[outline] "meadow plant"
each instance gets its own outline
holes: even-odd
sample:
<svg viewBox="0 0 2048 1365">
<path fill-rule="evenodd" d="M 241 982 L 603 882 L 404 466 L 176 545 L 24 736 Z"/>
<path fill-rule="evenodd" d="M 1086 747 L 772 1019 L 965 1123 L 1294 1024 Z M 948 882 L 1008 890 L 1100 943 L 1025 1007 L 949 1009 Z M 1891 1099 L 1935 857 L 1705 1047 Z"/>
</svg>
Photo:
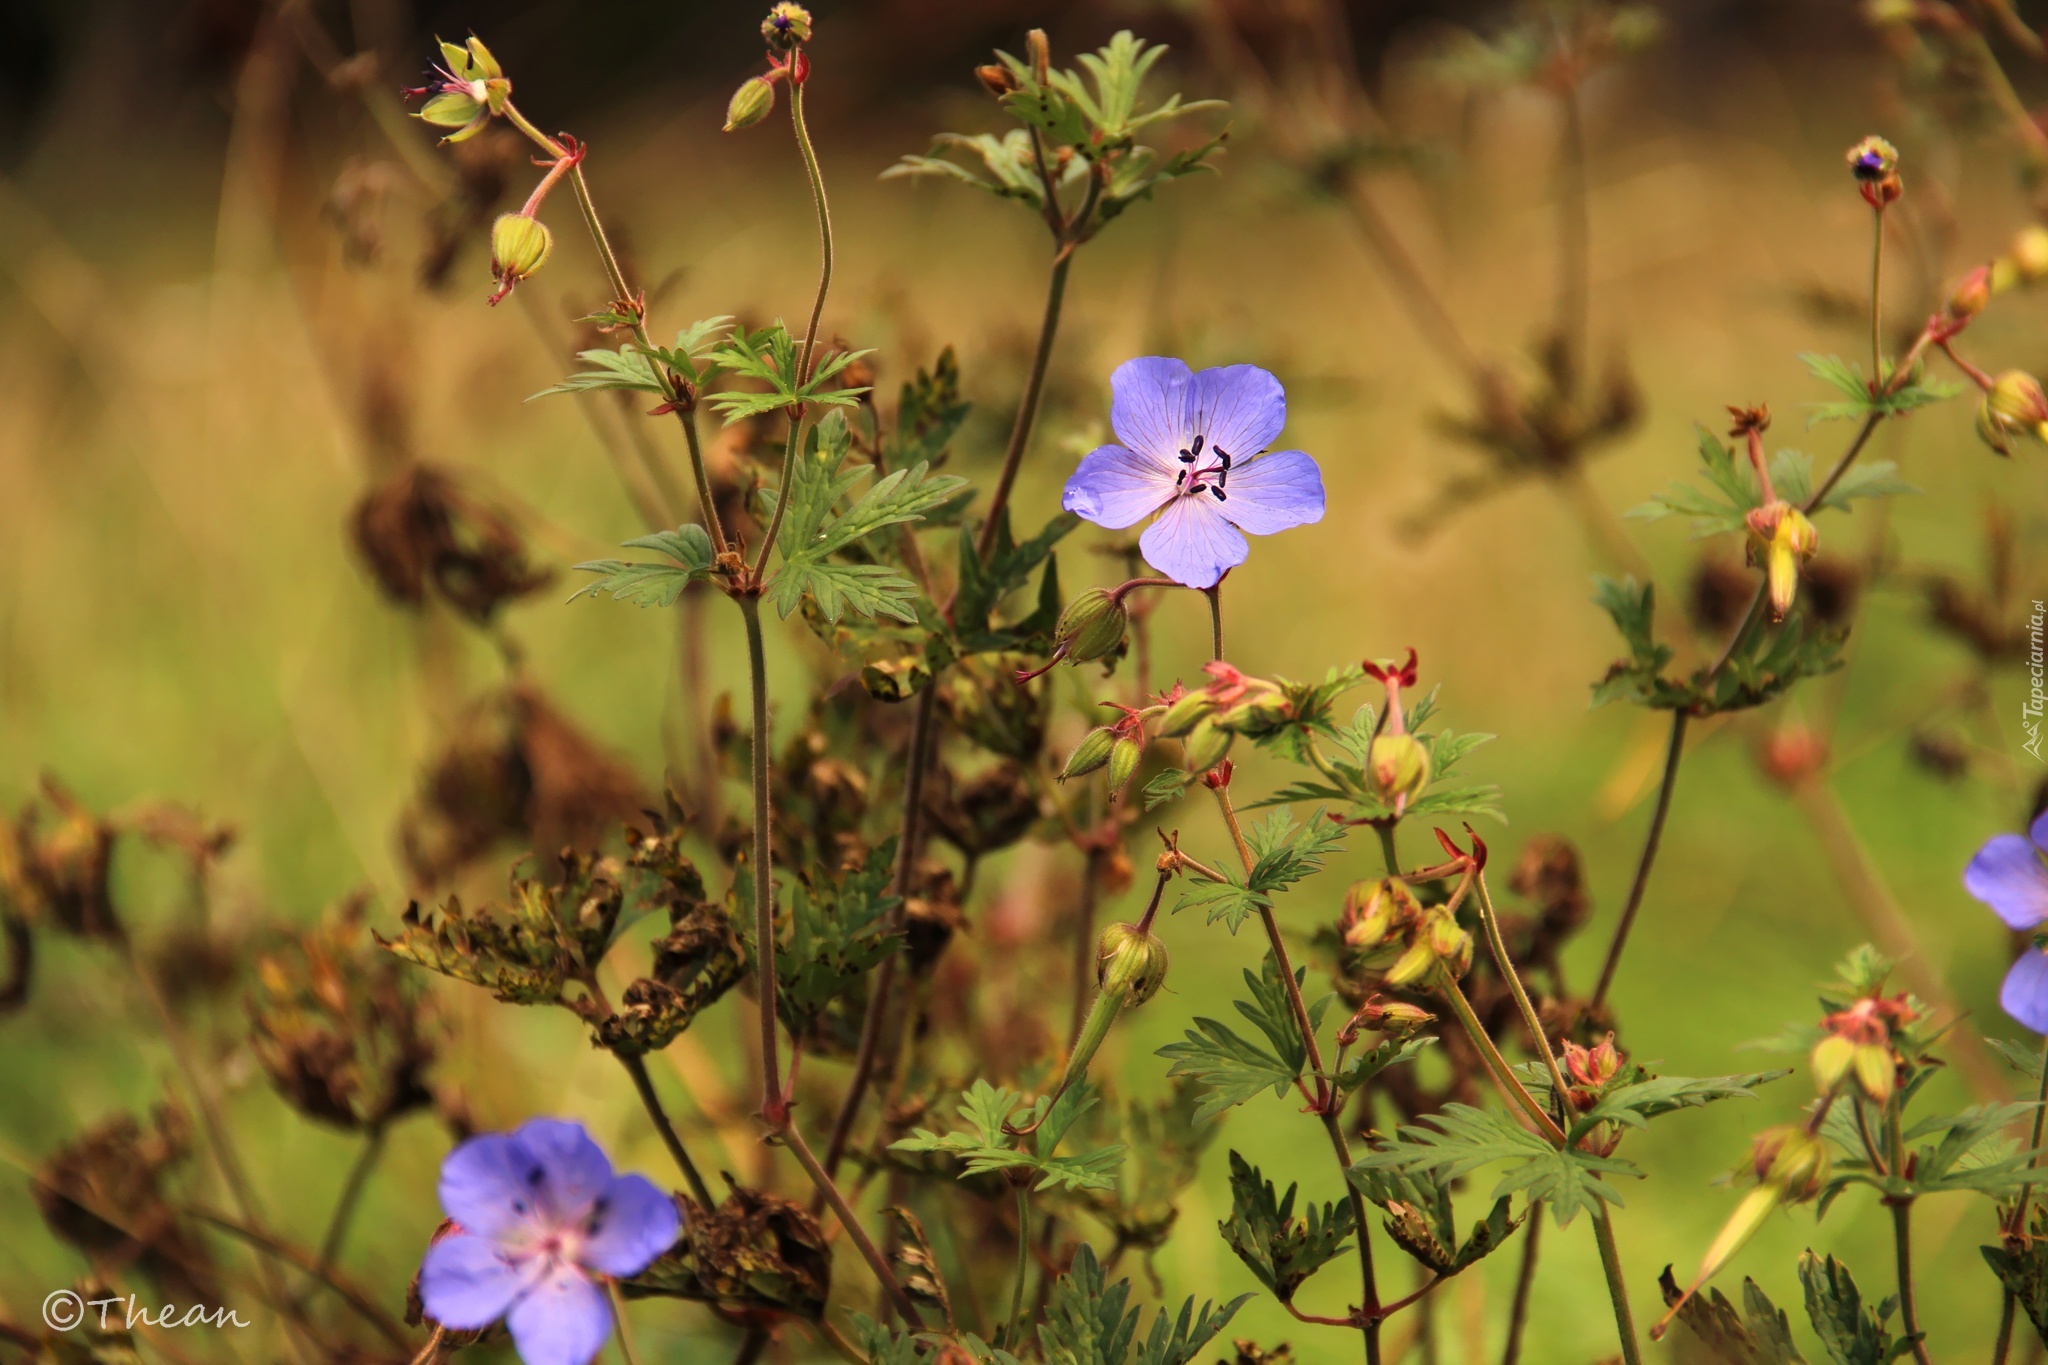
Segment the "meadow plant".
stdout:
<svg viewBox="0 0 2048 1365">
<path fill-rule="evenodd" d="M 1612 1320 L 1561 1348 L 1639 1363 L 1645 1340 L 1676 1331 L 1729 1365 L 1800 1361 L 1787 1318 L 1752 1281 L 1734 1301 L 1712 1281 L 1781 1210 L 1875 1197 L 1893 1220 L 1891 1255 L 1854 1266 L 1808 1252 L 1797 1268 L 1812 1329 L 1837 1365 L 1934 1358 L 1915 1300 L 1913 1215 L 1923 1199 L 1978 1200 L 2002 1363 L 2021 1319 L 2048 1335 L 2048 1210 L 2033 1199 L 2045 1095 L 1926 1113 L 1946 1052 L 1985 1046 L 1932 989 L 1893 989 L 1897 943 L 1850 952 L 1807 1020 L 1771 1039 L 1790 1066 L 1713 1077 L 1664 1074 L 1635 1057 L 1610 995 L 1631 938 L 1656 927 L 1647 893 L 1691 729 L 1732 723 L 1842 665 L 1846 637 L 1815 556 L 1856 505 L 1912 491 L 1867 449 L 1880 429 L 1973 388 L 1985 445 L 2019 459 L 2048 437 L 2048 401 L 2031 375 L 1982 369 L 1962 352 L 1974 321 L 2048 272 L 2048 234 L 2028 228 L 1894 346 L 1883 329 L 1885 223 L 1907 192 L 1899 151 L 1875 136 L 1848 149 L 1842 186 L 1872 217 L 1868 356 L 1804 358 L 1848 434 L 1827 464 L 1773 444 L 1771 407 L 1746 400 L 1697 436 L 1697 470 L 1637 510 L 1740 545 L 1746 562 L 1717 640 L 1674 637 L 1645 578 L 1603 578 L 1596 595 L 1622 642 L 1591 700 L 1657 712 L 1669 733 L 1650 822 L 1592 992 L 1568 990 L 1559 953 L 1590 917 L 1577 851 L 1559 838 L 1530 839 L 1506 880 L 1534 913 L 1505 915 L 1483 820 L 1499 815 L 1500 792 L 1467 776 L 1486 735 L 1456 731 L 1424 659 L 1395 640 L 1346 643 L 1320 676 L 1298 681 L 1226 652 L 1228 621 L 1288 604 L 1240 600 L 1230 574 L 1279 533 L 1336 543 L 1317 457 L 1285 446 L 1286 385 L 1267 369 L 1137 355 L 1104 376 L 1112 434 L 1065 473 L 1059 511 L 1019 506 L 1018 470 L 1060 460 L 1033 437 L 1074 255 L 1124 215 L 1219 167 L 1226 106 L 1150 93 L 1163 49 L 1126 33 L 1063 67 L 1040 32 L 975 73 L 1013 127 L 938 140 L 888 173 L 972 185 L 1041 220 L 1051 243 L 1044 315 L 991 487 L 947 471 L 968 414 L 950 351 L 882 397 L 873 355 L 825 327 L 838 251 L 826 172 L 806 126 L 813 16 L 782 2 L 762 21 L 763 66 L 732 94 L 724 130 L 807 184 L 819 239 L 818 285 L 781 320 L 656 322 L 584 177 L 594 149 L 529 117 L 483 39 L 445 44 L 415 112 L 454 145 L 510 128 L 537 154 L 530 194 L 487 228 L 493 305 L 561 263 L 559 234 L 587 233 L 604 274 L 581 364 L 547 395 L 615 395 L 681 429 L 689 487 L 648 466 L 650 533 L 580 571 L 577 611 L 712 605 L 735 613 L 746 649 L 747 707 L 707 722 L 703 771 L 644 794 L 521 679 L 434 770 L 428 802 L 449 827 L 406 847 L 424 887 L 523 831 L 550 845 L 495 901 L 352 907 L 264 957 L 250 1043 L 263 1075 L 306 1116 L 361 1136 L 363 1156 L 316 1251 L 264 1220 L 163 966 L 140 951 L 107 880 L 115 845 L 148 840 L 186 857 L 196 884 L 225 844 L 187 816 L 97 817 L 56 786 L 0 834 L 0 875 L 14 969 L 0 999 L 27 1004 L 32 939 L 58 933 L 109 945 L 158 1012 L 191 1105 L 84 1134 L 43 1166 L 37 1197 L 54 1231 L 107 1265 L 219 1292 L 202 1231 L 253 1246 L 262 1294 L 297 1358 L 439 1360 L 505 1339 L 528 1365 L 585 1365 L 653 1299 L 691 1300 L 731 1330 L 738 1361 L 813 1347 L 854 1360 L 1184 1365 L 1210 1352 L 1249 1298 L 1143 1306 L 1121 1266 L 1164 1245 L 1208 1146 L 1234 1133 L 1220 1240 L 1301 1327 L 1303 1355 L 1398 1359 L 1442 1287 L 1497 1253 L 1522 1261 L 1504 1323 L 1509 1362 L 1522 1350 L 1542 1225 L 1596 1247 Z M 1366 155 L 1331 110 L 1291 118 L 1275 154 L 1349 203 L 1424 332 L 1472 382 L 1476 414 L 1453 425 L 1490 459 L 1488 480 L 1574 479 L 1586 453 L 1633 422 L 1632 380 L 1584 384 L 1583 269 L 1567 198 L 1566 296 L 1534 390 L 1474 352 L 1406 259 L 1365 188 Z M 428 972 L 483 990 L 504 1008 L 559 1006 L 618 1064 L 675 1171 L 621 1175 L 578 1122 L 541 1116 L 480 1136 L 432 1075 L 446 1019 L 420 985 Z M 546 583 L 509 521 L 475 494 L 422 466 L 371 493 L 354 536 L 393 601 L 444 599 L 478 629 Z M 1727 1222 L 1684 1285 L 1626 1225 L 1642 1130 L 1731 1099 L 1763 1109 Z M 388 1128 L 432 1112 L 454 1133 L 404 1318 L 336 1266 L 356 1197 Z M 745 1128 L 770 1154 L 756 1174 L 713 1187 L 694 1124 L 673 1122 L 647 1064 L 720 1010 L 747 1018 Z M 1446 59 L 1460 81 L 1540 82 L 1570 109 L 1585 72 L 1648 39 L 1636 8 L 1584 5 Z M 1022 996 L 1000 1001 L 958 960 L 980 868 L 1029 839 L 1072 853 L 1076 903 L 1003 939 Z M 1962 876 L 1969 892 L 2027 935 L 2001 1000 L 2029 1030 L 2048 1030 L 2048 816 L 1989 841 Z M 1102 1049 L 1136 1011 L 1173 1011 L 1184 1036 L 1158 1050 L 1161 1099 L 1125 1101 Z M 1168 991 L 1174 945 L 1207 934 L 1242 949 L 1241 991 L 1198 1015 Z M 1151 676 L 1150 604 L 1199 592 L 1212 630 L 1199 677 Z M 1078 588 L 1061 552 L 1083 521 L 1115 533 L 1122 578 Z M 183 1203 L 168 1181 L 202 1134 L 235 1207 Z M 1320 1129 L 1321 1167 L 1271 1177 L 1261 1135 L 1291 1122 Z M 1809 790 L 1825 745 L 1778 728 L 1763 749 L 1774 778 Z M 766 663 L 773 628 L 825 661 L 809 690 L 779 688 Z M 1341 889 L 1317 880 L 1350 841 L 1377 849 L 1378 873 Z M 738 429 L 769 457 L 742 467 L 709 458 L 703 423 Z M 1133 922 L 1096 923 L 1149 855 L 1149 898 Z M 1344 1275 L 1346 1312 L 1318 1315 L 1295 1303 L 1312 1277 Z M 1067 745 L 1068 693 L 1088 693 L 1095 723 Z M 2015 1074 L 2048 1088 L 2040 1056 L 2001 1046 Z M 1631 1298 L 1656 1282 L 1669 1311 L 1639 1324 Z M 718 819 L 715 791 L 730 779 L 748 800 Z M 1280 1359 L 1247 1339 L 1238 1361 Z"/>
</svg>

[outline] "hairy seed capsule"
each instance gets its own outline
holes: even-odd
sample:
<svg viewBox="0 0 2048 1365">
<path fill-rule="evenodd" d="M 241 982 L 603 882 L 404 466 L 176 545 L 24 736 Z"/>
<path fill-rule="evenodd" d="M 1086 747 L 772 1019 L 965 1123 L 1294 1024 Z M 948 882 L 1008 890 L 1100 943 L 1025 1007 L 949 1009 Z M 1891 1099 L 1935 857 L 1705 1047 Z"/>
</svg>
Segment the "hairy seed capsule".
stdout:
<svg viewBox="0 0 2048 1365">
<path fill-rule="evenodd" d="M 762 122 L 773 110 L 775 103 L 774 83 L 764 77 L 757 75 L 742 83 L 733 94 L 729 103 L 723 131 L 730 132 L 749 127 Z"/>
</svg>

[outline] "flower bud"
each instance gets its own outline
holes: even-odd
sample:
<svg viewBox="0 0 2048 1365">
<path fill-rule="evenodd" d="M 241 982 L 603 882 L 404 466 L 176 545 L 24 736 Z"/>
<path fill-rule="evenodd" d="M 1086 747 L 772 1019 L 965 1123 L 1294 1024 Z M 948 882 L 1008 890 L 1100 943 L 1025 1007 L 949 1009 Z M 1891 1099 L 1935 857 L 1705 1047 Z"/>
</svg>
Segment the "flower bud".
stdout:
<svg viewBox="0 0 2048 1365">
<path fill-rule="evenodd" d="M 1369 772 L 1375 792 L 1392 805 L 1400 806 L 1420 795 L 1430 782 L 1431 764 L 1429 750 L 1411 734 L 1383 733 L 1373 741 L 1370 749 Z"/>
<path fill-rule="evenodd" d="M 1021 84 L 1007 66 L 996 62 L 976 67 L 975 76 L 991 95 L 1000 98 L 1021 89 Z"/>
<path fill-rule="evenodd" d="M 502 214 L 494 224 L 491 236 L 492 271 L 500 286 L 490 302 L 498 302 L 518 283 L 530 277 L 544 265 L 552 251 L 552 235 L 548 228 L 537 219 L 522 213 Z"/>
<path fill-rule="evenodd" d="M 1810 1132 L 1803 1126 L 1794 1124 L 1774 1127 L 1758 1134 L 1747 1166 L 1766 1185 L 1780 1189 L 1788 1202 L 1804 1202 L 1816 1197 L 1831 1173 L 1831 1158 L 1825 1140 Z"/>
<path fill-rule="evenodd" d="M 1863 139 L 1849 149 L 1846 158 L 1854 179 L 1864 183 L 1873 183 L 1881 180 L 1895 170 L 1897 163 L 1897 152 L 1894 146 L 1881 137 L 1870 136 Z"/>
<path fill-rule="evenodd" d="M 1143 756 L 1145 746 L 1143 740 L 1135 736 L 1127 735 L 1114 739 L 1108 759 L 1108 772 L 1110 792 L 1113 798 L 1120 794 L 1135 772 Z"/>
<path fill-rule="evenodd" d="M 1404 1038 L 1435 1021 L 1436 1016 L 1418 1005 L 1402 1000 L 1383 1000 L 1375 994 L 1364 1002 L 1339 1032 L 1337 1040 L 1347 1046 L 1356 1042 L 1360 1033 L 1368 1029 L 1385 1033 L 1396 1038 Z"/>
<path fill-rule="evenodd" d="M 1055 649 L 1064 648 L 1067 661 L 1078 663 L 1101 659 L 1116 651 L 1124 642 L 1129 613 L 1122 600 L 1107 589 L 1091 588 L 1072 599 L 1061 614 L 1054 631 Z"/>
<path fill-rule="evenodd" d="M 1281 692 L 1268 686 L 1247 691 L 1245 696 L 1219 713 L 1215 718 L 1217 724 L 1232 732 L 1256 735 L 1269 731 L 1292 717 L 1292 707 Z"/>
<path fill-rule="evenodd" d="M 2014 237 L 2010 250 L 2010 258 L 2021 282 L 2032 284 L 2048 276 L 2048 227 L 2033 225 L 2023 229 Z"/>
<path fill-rule="evenodd" d="M 723 131 L 730 132 L 750 127 L 763 121 L 774 110 L 775 98 L 774 83 L 765 77 L 756 75 L 743 82 L 734 93 L 729 103 Z"/>
<path fill-rule="evenodd" d="M 1167 948 L 1160 939 L 1148 932 L 1128 923 L 1112 923 L 1101 936 L 1097 948 L 1097 974 L 1099 987 L 1106 993 L 1121 995 L 1129 1006 L 1141 1005 L 1157 993 L 1167 975 L 1169 960 Z"/>
<path fill-rule="evenodd" d="M 1564 1069 L 1578 1085 L 1590 1091 L 1598 1091 L 1618 1074 L 1622 1058 L 1614 1043 L 1614 1035 L 1610 1030 L 1602 1040 L 1590 1049 L 1569 1041 L 1564 1044 Z"/>
<path fill-rule="evenodd" d="M 1116 738 L 1109 727 L 1101 727 L 1089 732 L 1071 754 L 1058 776 L 1060 781 L 1089 774 L 1103 767 L 1109 762 Z"/>
<path fill-rule="evenodd" d="M 1764 562 L 1772 621 L 1782 621 L 1795 599 L 1801 565 L 1817 551 L 1818 532 L 1803 513 L 1781 499 L 1752 510 L 1745 518 L 1751 535 L 1747 554 L 1752 565 Z"/>
<path fill-rule="evenodd" d="M 795 51 L 812 37 L 812 16 L 803 6 L 784 0 L 775 5 L 761 25 L 761 33 L 771 50 L 786 53 Z"/>
<path fill-rule="evenodd" d="M 1190 772 L 1205 772 L 1223 760 L 1234 742 L 1234 736 L 1219 726 L 1213 719 L 1204 718 L 1190 731 L 1184 741 L 1184 768 Z"/>
<path fill-rule="evenodd" d="M 1951 316 L 1960 319 L 1975 317 L 1986 307 L 1992 295 L 1992 267 L 1981 266 L 1965 275 L 1952 292 L 1947 307 Z"/>
<path fill-rule="evenodd" d="M 1157 733 L 1163 738 L 1183 738 L 1200 722 L 1209 716 L 1216 706 L 1207 689 L 1199 689 L 1185 694 L 1170 704 L 1158 722 Z"/>
<path fill-rule="evenodd" d="M 1884 1105 L 1889 1099 L 1893 1091 L 1897 1067 L 1890 1047 L 1878 1044 L 1863 1044 L 1856 1047 L 1853 1054 L 1853 1067 L 1858 1087 L 1874 1104 Z"/>
<path fill-rule="evenodd" d="M 1809 1058 L 1817 1087 L 1822 1094 L 1832 1093 L 1848 1075 L 1853 1066 L 1856 1046 L 1850 1039 L 1836 1035 L 1824 1038 L 1814 1048 Z"/>
<path fill-rule="evenodd" d="M 1389 939 L 1422 921 L 1422 908 L 1406 882 L 1397 877 L 1355 884 L 1347 890 L 1340 922 L 1340 929 L 1347 946 L 1357 949 L 1374 949 L 1386 944 Z"/>
<path fill-rule="evenodd" d="M 2048 400 L 2039 381 L 2025 371 L 2009 370 L 1999 374 L 1981 401 L 1977 418 L 1978 435 L 1997 453 L 2009 456 L 2014 439 L 2027 435 L 2048 440 Z"/>
</svg>

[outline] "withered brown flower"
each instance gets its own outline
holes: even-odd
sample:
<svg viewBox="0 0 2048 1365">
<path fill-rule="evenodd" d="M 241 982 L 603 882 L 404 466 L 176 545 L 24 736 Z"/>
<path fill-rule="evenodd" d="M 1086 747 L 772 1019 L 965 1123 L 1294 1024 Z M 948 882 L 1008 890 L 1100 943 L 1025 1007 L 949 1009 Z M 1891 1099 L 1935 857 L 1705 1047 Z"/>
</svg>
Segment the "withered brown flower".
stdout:
<svg viewBox="0 0 2048 1365">
<path fill-rule="evenodd" d="M 149 1275 L 170 1297 L 220 1303 L 216 1269 L 205 1244 L 180 1223 L 167 1185 L 192 1154 L 191 1124 L 181 1108 L 161 1104 L 146 1126 L 133 1115 L 121 1114 L 106 1119 L 53 1153 L 33 1180 L 32 1193 L 42 1219 L 53 1235 L 108 1269 L 130 1265 Z"/>
<path fill-rule="evenodd" d="M 487 625 L 504 603 L 535 592 L 553 580 L 551 571 L 531 565 L 524 536 L 505 513 L 466 490 L 454 473 L 428 463 L 414 463 L 365 494 L 350 516 L 354 543 L 387 597 L 410 608 L 424 605 L 430 589 L 451 608 L 474 622 Z"/>
</svg>

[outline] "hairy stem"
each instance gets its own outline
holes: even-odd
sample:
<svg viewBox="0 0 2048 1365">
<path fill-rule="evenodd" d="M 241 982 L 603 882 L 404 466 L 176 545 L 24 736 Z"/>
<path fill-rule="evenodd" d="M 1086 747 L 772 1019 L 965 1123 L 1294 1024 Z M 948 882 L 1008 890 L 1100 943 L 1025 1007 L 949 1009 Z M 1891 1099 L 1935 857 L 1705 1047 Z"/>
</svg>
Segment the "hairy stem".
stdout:
<svg viewBox="0 0 2048 1365">
<path fill-rule="evenodd" d="M 624 1298 L 615 1281 L 607 1279 L 606 1289 L 611 1302 L 616 1338 L 623 1365 L 640 1365 L 629 1329 Z"/>
<path fill-rule="evenodd" d="M 1913 1339 L 1913 1355 L 1918 1365 L 1931 1365 L 1931 1359 L 1924 1342 L 1918 1319 L 1913 1280 L 1910 1219 L 1912 1204 L 1911 1199 L 1901 1199 L 1891 1203 L 1894 1236 L 1900 1318 L 1902 1334 Z"/>
<path fill-rule="evenodd" d="M 1014 1349 L 1021 1339 L 1024 1292 L 1030 1264 L 1029 1240 L 1031 1213 L 1028 1186 L 1019 1186 L 1016 1193 L 1016 1201 L 1018 1220 L 1017 1259 L 1009 1315 L 1003 1329 L 1002 1340 Z"/>
<path fill-rule="evenodd" d="M 785 1122 L 777 1127 L 778 1134 L 820 1191 L 895 1308 L 913 1329 L 922 1330 L 925 1324 L 917 1307 L 900 1284 L 883 1254 L 869 1236 L 843 1194 L 812 1152 L 794 1123 Z"/>
<path fill-rule="evenodd" d="M 369 1177 L 381 1156 L 388 1130 L 385 1122 L 379 1121 L 370 1126 L 355 1160 L 351 1166 L 322 1239 L 318 1256 L 321 1274 L 336 1263 Z"/>
<path fill-rule="evenodd" d="M 1592 1217 L 1597 1244 L 1609 1294 L 1613 1305 L 1624 1365 L 1641 1365 L 1641 1356 L 1621 1263 L 1613 1232 L 1608 1208 L 1604 1204 L 1594 1210 Z"/>
<path fill-rule="evenodd" d="M 977 533 L 976 551 L 985 561 L 993 546 L 996 529 L 1006 506 L 1032 431 L 1059 324 L 1064 294 L 1074 250 L 1072 243 L 1060 246 L 1053 262 L 1041 324 L 1031 364 L 984 522 Z"/>
<path fill-rule="evenodd" d="M 637 1055 L 617 1054 L 620 1062 L 629 1075 L 645 1109 L 689 1187 L 693 1198 L 707 1212 L 717 1204 L 656 1094 L 643 1058 Z"/>
<path fill-rule="evenodd" d="M 752 706 L 751 775 L 753 814 L 753 876 L 763 1118 L 780 1128 L 788 1112 L 780 1072 L 777 1008 L 776 935 L 771 833 L 770 746 L 766 671 L 759 598 L 749 592 L 736 595 L 745 622 Z"/>
<path fill-rule="evenodd" d="M 1562 1148 L 1566 1140 L 1566 1134 L 1556 1121 L 1534 1098 L 1514 1073 L 1484 1028 L 1456 980 L 1444 973 L 1438 992 L 1451 1007 L 1509 1100 L 1528 1114 L 1537 1131 Z"/>
<path fill-rule="evenodd" d="M 1271 953 L 1288 996 L 1290 1008 L 1316 1082 L 1316 1107 L 1330 1142 L 1356 1223 L 1362 1294 L 1361 1325 L 1366 1365 L 1380 1365 L 1382 1314 L 1370 1237 L 1369 1213 L 1364 1197 L 1349 1178 L 1352 1157 L 1339 1113 L 1341 1106 L 1324 1073 L 1320 1048 L 1276 918 L 1270 907 L 1259 910 Z M 1226 789 L 1220 786 L 1214 793 L 1247 877 L 1255 863 Z"/>
<path fill-rule="evenodd" d="M 1539 1052 L 1546 1064 L 1554 1087 L 1554 1093 L 1561 1112 L 1569 1089 L 1539 1015 L 1509 955 L 1500 927 L 1497 913 L 1492 903 L 1483 869 L 1475 872 L 1475 883 L 1481 908 L 1483 924 L 1497 969 L 1508 985 Z"/>
<path fill-rule="evenodd" d="M 1873 240 L 1871 270 L 1870 330 L 1872 365 L 1870 383 L 1874 393 L 1885 382 L 1882 351 L 1882 307 L 1881 300 L 1884 233 L 1884 209 L 1876 206 L 1873 210 Z"/>
<path fill-rule="evenodd" d="M 1590 1007 L 1596 1014 L 1604 1004 L 1618 970 L 1620 960 L 1644 898 L 1652 868 L 1659 851 L 1683 754 L 1689 715 L 1683 710 L 1675 710 L 1659 789 L 1650 824 L 1626 901 L 1608 948 Z"/>
<path fill-rule="evenodd" d="M 790 105 L 793 131 L 802 157 L 818 220 L 821 244 L 821 273 L 801 353 L 795 387 L 800 390 L 815 371 L 817 337 L 823 309 L 833 276 L 834 242 L 828 202 L 822 176 L 803 116 L 803 84 L 792 84 Z M 800 406 L 790 419 L 791 428 L 785 452 L 775 509 L 752 567 L 752 575 L 757 584 L 762 579 L 786 510 L 805 419 L 804 409 Z"/>
<path fill-rule="evenodd" d="M 1543 1208 L 1542 1201 L 1532 1201 L 1528 1207 L 1524 1241 L 1508 1323 L 1506 1342 L 1501 1359 L 1501 1365 L 1518 1365 L 1538 1261 Z"/>
</svg>

